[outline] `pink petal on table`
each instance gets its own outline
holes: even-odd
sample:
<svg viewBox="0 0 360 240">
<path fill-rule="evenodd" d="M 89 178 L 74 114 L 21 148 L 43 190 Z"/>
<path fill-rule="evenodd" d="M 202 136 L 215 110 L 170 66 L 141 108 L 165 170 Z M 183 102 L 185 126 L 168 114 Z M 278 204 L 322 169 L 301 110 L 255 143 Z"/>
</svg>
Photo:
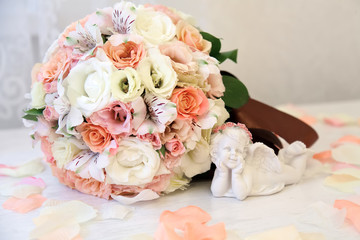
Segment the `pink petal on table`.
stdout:
<svg viewBox="0 0 360 240">
<path fill-rule="evenodd" d="M 337 162 L 333 159 L 331 150 L 327 150 L 327 151 L 320 152 L 313 155 L 313 158 L 319 161 L 324 164 L 327 163 L 335 163 Z"/>
<path fill-rule="evenodd" d="M 349 221 L 350 220 L 357 230 L 360 232 L 360 205 L 359 205 L 347 200 L 335 200 L 334 207 L 338 209 L 342 209 L 344 208 L 347 210 L 346 217 Z"/>
<path fill-rule="evenodd" d="M 336 127 L 340 127 L 345 126 L 345 122 L 341 119 L 334 117 L 327 117 L 323 119 L 326 124 Z"/>
<path fill-rule="evenodd" d="M 339 139 L 335 142 L 330 145 L 334 148 L 345 143 L 353 143 L 360 144 L 360 137 L 359 137 L 352 135 L 348 135 L 344 136 Z"/>
<path fill-rule="evenodd" d="M 358 169 L 360 170 L 360 166 L 355 165 L 347 163 L 343 163 L 339 162 L 341 163 L 337 163 L 332 166 L 332 171 L 336 171 L 347 168 L 351 168 Z"/>
<path fill-rule="evenodd" d="M 37 186 L 41 188 L 45 188 L 46 186 L 45 181 L 44 183 L 43 179 L 34 177 L 28 177 L 23 179 L 17 183 L 15 184 L 18 185 L 30 185 Z"/>
<path fill-rule="evenodd" d="M 360 178 L 355 177 L 350 175 L 342 174 L 335 174 L 326 178 L 324 182 L 324 185 L 331 187 L 343 192 L 353 193 L 360 189 Z"/>
<path fill-rule="evenodd" d="M 314 125 L 317 121 L 318 120 L 314 117 L 309 115 L 305 115 L 300 117 L 299 118 L 299 119 L 309 125 Z"/>
<path fill-rule="evenodd" d="M 20 213 L 26 213 L 42 206 L 42 205 L 46 200 L 46 198 L 41 195 L 37 194 L 33 194 L 27 198 L 23 199 L 12 197 L 5 201 L 2 206 L 5 210 L 6 209 Z"/>
</svg>

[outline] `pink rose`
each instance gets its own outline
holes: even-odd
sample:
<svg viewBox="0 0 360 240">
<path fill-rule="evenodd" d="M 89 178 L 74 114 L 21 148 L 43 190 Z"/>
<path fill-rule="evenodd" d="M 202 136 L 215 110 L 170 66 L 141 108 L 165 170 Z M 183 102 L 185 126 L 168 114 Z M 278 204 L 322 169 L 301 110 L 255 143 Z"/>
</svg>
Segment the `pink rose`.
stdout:
<svg viewBox="0 0 360 240">
<path fill-rule="evenodd" d="M 171 170 L 175 167 L 180 165 L 180 161 L 181 157 L 176 157 L 172 155 L 170 154 L 172 153 L 166 152 L 165 154 L 164 165 L 165 165 L 167 169 Z"/>
<path fill-rule="evenodd" d="M 145 189 L 151 189 L 151 190 L 160 194 L 161 192 L 165 191 L 165 189 L 169 186 L 170 182 L 171 174 L 162 174 L 164 175 L 155 176 L 152 182 L 146 184 Z"/>
<path fill-rule="evenodd" d="M 179 139 L 175 138 L 174 138 L 169 141 L 165 143 L 165 148 L 169 151 L 172 156 L 177 157 L 178 157 L 185 153 L 185 148 L 183 144 Z"/>
<path fill-rule="evenodd" d="M 176 25 L 179 20 L 181 20 L 181 17 L 172 10 L 165 6 L 161 5 L 144 4 L 145 7 L 150 7 L 157 11 L 161 12 L 167 15 L 172 21 L 175 25 Z"/>
<path fill-rule="evenodd" d="M 209 108 L 209 104 L 208 100 L 202 90 L 190 86 L 185 88 L 175 88 L 170 99 L 170 100 L 175 103 L 177 108 L 178 118 L 183 119 L 197 119 L 197 117 L 202 115 L 207 112 Z"/>
<path fill-rule="evenodd" d="M 54 107 L 48 106 L 47 105 L 43 112 L 44 118 L 48 121 L 53 121 L 58 120 L 59 116 L 59 114 L 55 111 Z"/>
<path fill-rule="evenodd" d="M 41 149 L 45 156 L 45 158 L 46 162 L 53 163 L 54 161 L 53 154 L 52 156 L 51 144 L 48 140 L 48 137 L 42 137 L 40 138 L 41 140 Z"/>
<path fill-rule="evenodd" d="M 162 146 L 159 133 L 155 133 L 149 134 L 151 133 L 147 133 L 143 135 L 138 135 L 138 139 L 139 137 L 142 141 L 143 140 L 150 142 L 155 150 L 157 150 L 161 148 Z"/>
<path fill-rule="evenodd" d="M 124 103 L 120 101 L 114 101 L 105 108 L 94 113 L 90 117 L 91 122 L 97 125 L 99 125 L 107 129 L 111 134 L 116 135 L 123 133 L 130 133 L 131 131 L 132 109 L 130 104 Z"/>
</svg>

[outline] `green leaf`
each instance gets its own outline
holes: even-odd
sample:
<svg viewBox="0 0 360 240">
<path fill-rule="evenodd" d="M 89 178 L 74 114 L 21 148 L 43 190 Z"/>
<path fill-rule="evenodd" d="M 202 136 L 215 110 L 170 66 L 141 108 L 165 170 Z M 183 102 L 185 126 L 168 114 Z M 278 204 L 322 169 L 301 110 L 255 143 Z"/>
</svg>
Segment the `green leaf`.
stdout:
<svg viewBox="0 0 360 240">
<path fill-rule="evenodd" d="M 236 49 L 233 50 L 225 52 L 222 52 L 215 56 L 215 57 L 219 62 L 220 64 L 226 60 L 227 59 L 229 59 L 236 63 L 237 63 L 237 56 L 238 50 Z"/>
<path fill-rule="evenodd" d="M 165 145 L 162 145 L 161 149 L 158 150 L 158 151 L 160 155 L 161 156 L 165 157 L 165 153 L 166 149 L 165 150 Z"/>
<path fill-rule="evenodd" d="M 33 121 L 38 121 L 38 120 L 36 115 L 32 115 L 26 114 L 26 115 L 22 117 L 22 118 Z"/>
<path fill-rule="evenodd" d="M 235 77 L 227 75 L 223 75 L 223 82 L 225 86 L 225 90 L 224 95 L 221 99 L 225 102 L 225 106 L 233 108 L 238 108 L 242 106 L 248 102 L 249 96 L 248 91 L 245 85 L 239 80 Z"/>
<path fill-rule="evenodd" d="M 31 115 L 38 116 L 43 114 L 43 112 L 44 108 L 39 109 L 33 108 L 31 109 L 30 109 L 26 111 L 24 111 L 27 115 Z"/>
<path fill-rule="evenodd" d="M 200 33 L 204 39 L 210 42 L 211 42 L 212 45 L 210 53 L 210 57 L 211 56 L 215 57 L 214 56 L 219 54 L 221 47 L 221 43 L 220 39 L 214 36 L 209 33 L 205 32 L 200 32 Z"/>
</svg>

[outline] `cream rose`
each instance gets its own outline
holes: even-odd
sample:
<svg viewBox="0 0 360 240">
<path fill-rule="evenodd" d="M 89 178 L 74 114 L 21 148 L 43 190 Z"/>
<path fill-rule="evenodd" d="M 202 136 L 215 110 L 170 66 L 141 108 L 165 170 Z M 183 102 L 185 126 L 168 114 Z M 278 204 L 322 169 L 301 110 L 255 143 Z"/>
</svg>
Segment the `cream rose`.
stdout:
<svg viewBox="0 0 360 240">
<path fill-rule="evenodd" d="M 137 10 L 137 16 L 135 22 L 135 29 L 138 34 L 144 37 L 144 39 L 153 44 L 158 45 L 165 42 L 171 41 L 175 36 L 176 28 L 171 19 L 166 15 L 164 13 L 155 11 L 150 8 L 145 8 Z"/>
<path fill-rule="evenodd" d="M 176 72 L 172 69 L 171 61 L 169 57 L 161 54 L 158 49 L 153 48 L 148 50 L 148 57 L 141 62 L 138 67 L 139 74 L 146 88 L 156 96 L 167 99 L 171 96 L 172 92 L 175 87 L 177 83 L 177 76 Z"/>
<path fill-rule="evenodd" d="M 107 183 L 113 184 L 128 185 L 133 185 L 138 186 L 143 184 L 150 183 L 156 175 L 160 167 L 160 159 L 159 154 L 155 151 L 150 143 L 146 141 L 141 140 L 135 137 L 130 137 L 122 140 L 119 144 L 116 154 L 109 159 L 109 165 L 105 168 L 107 175 Z"/>
<path fill-rule="evenodd" d="M 96 58 L 92 58 L 90 59 L 79 63 L 73 68 L 65 79 L 63 85 L 65 89 L 65 94 L 68 98 L 72 106 L 78 108 L 85 117 L 89 117 L 94 112 L 101 109 L 108 104 L 111 96 L 110 91 L 110 78 L 112 74 L 116 69 L 110 61 L 104 62 Z"/>
<path fill-rule="evenodd" d="M 202 138 L 201 139 L 197 144 L 195 148 L 184 155 L 181 159 L 181 163 L 180 167 L 186 176 L 191 178 L 192 177 L 198 174 L 203 173 L 209 170 L 211 165 L 210 155 L 210 147 L 207 141 Z"/>
<path fill-rule="evenodd" d="M 62 168 L 68 163 L 73 160 L 75 156 L 81 152 L 82 150 L 87 148 L 86 145 L 75 138 L 74 137 L 70 138 L 62 137 L 58 137 L 54 142 L 51 147 L 51 149 L 53 156 L 56 161 L 56 164 L 58 168 Z"/>
<path fill-rule="evenodd" d="M 111 92 L 114 98 L 123 102 L 126 103 L 134 100 L 142 94 L 144 90 L 144 87 L 136 70 L 132 68 L 128 67 L 123 70 L 120 70 L 113 73 L 111 77 Z"/>
<path fill-rule="evenodd" d="M 34 108 L 38 109 L 44 107 L 45 105 L 45 92 L 43 86 L 44 85 L 40 82 L 34 82 L 32 86 L 31 93 L 31 107 Z"/>
</svg>

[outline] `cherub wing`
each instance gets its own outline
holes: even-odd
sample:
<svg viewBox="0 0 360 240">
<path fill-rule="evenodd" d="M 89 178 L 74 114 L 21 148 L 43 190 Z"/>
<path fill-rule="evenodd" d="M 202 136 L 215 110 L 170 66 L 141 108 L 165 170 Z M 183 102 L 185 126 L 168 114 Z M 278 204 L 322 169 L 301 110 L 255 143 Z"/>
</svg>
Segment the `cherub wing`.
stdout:
<svg viewBox="0 0 360 240">
<path fill-rule="evenodd" d="M 273 149 L 270 148 L 263 144 L 263 143 L 258 142 L 249 146 L 247 158 L 246 156 L 246 164 L 250 165 L 259 169 L 261 169 L 268 172 L 274 172 L 278 173 L 281 172 L 281 163 L 278 158 Z"/>
</svg>

